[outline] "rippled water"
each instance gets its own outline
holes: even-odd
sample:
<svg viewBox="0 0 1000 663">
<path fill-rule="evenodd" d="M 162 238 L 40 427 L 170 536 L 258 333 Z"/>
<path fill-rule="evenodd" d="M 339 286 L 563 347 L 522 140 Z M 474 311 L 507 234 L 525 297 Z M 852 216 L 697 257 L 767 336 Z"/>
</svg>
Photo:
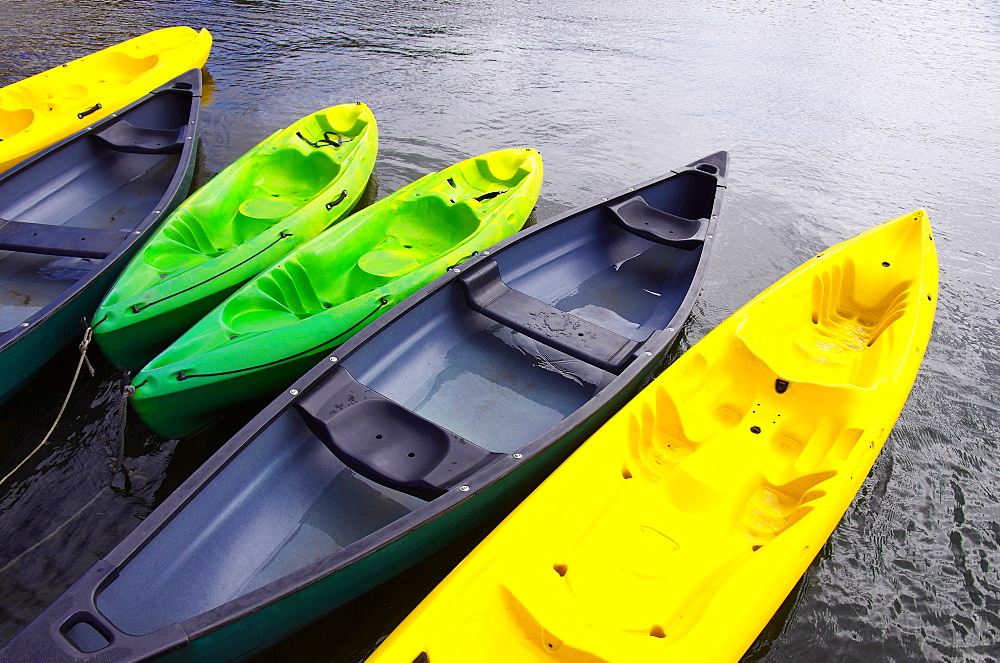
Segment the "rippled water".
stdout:
<svg viewBox="0 0 1000 663">
<path fill-rule="evenodd" d="M 7 0 L 0 3 L 0 85 L 154 28 L 183 24 L 211 29 L 216 41 L 209 63 L 196 184 L 203 182 L 272 131 L 324 105 L 366 101 L 378 118 L 381 140 L 376 172 L 381 196 L 432 170 L 487 150 L 511 146 L 537 147 L 545 158 L 546 178 L 536 213 L 540 220 L 723 148 L 732 152 L 731 180 L 709 279 L 682 342 L 685 348 L 766 286 L 817 251 L 883 220 L 925 206 L 936 230 L 942 283 L 935 331 L 910 401 L 861 493 L 801 583 L 745 657 L 749 661 L 861 660 L 1000 661 L 1000 419 L 997 390 L 1000 357 L 997 201 L 1000 197 L 1000 8 L 994 0 L 839 2 L 568 0 L 502 2 L 489 0 L 357 3 L 261 0 L 146 2 Z M 198 438 L 178 443 L 156 437 L 130 416 L 122 420 L 121 376 L 96 357 L 97 376 L 83 376 L 53 443 L 0 490 L 0 640 L 6 640 L 120 539 L 246 419 L 252 407 Z M 475 541 L 473 536 L 259 657 L 259 661 L 360 661 Z M 6 473 L 38 443 L 58 409 L 77 362 L 72 347 L 55 359 L 24 393 L 0 408 L 0 471 Z"/>
</svg>

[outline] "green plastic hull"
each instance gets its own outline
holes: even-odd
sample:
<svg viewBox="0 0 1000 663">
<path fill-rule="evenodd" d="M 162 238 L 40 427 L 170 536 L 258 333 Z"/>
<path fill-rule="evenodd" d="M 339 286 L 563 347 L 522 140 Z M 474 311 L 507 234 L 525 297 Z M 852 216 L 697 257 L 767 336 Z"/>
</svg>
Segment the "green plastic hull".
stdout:
<svg viewBox="0 0 1000 663">
<path fill-rule="evenodd" d="M 272 394 L 290 384 L 326 354 L 399 302 L 469 256 L 486 249 L 522 228 L 535 204 L 542 181 L 541 156 L 532 149 L 501 150 L 470 159 L 423 178 L 345 220 L 261 273 L 212 311 L 135 376 L 132 406 L 155 432 L 171 438 L 189 437 L 213 422 L 224 407 L 252 398 Z"/>
<path fill-rule="evenodd" d="M 215 177 L 178 207 L 126 268 L 93 316 L 96 341 L 106 356 L 120 369 L 138 370 L 210 310 L 261 271 L 348 215 L 361 197 L 371 175 L 377 150 L 377 128 L 370 110 L 362 104 L 346 104 L 319 111 L 270 136 Z"/>
</svg>

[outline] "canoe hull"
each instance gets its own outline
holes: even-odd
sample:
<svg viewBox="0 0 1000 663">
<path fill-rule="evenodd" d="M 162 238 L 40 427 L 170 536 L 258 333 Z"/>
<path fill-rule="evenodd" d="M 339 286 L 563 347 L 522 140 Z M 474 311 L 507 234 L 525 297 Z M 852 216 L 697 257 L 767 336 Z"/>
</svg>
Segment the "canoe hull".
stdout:
<svg viewBox="0 0 1000 663">
<path fill-rule="evenodd" d="M 8 307 L 4 318 L 13 328 L 0 337 L 0 359 L 8 377 L 0 390 L 0 403 L 17 391 L 36 371 L 70 341 L 81 336 L 91 312 L 125 265 L 165 215 L 185 198 L 192 179 L 198 140 L 201 87 L 200 71 L 193 70 L 101 122 L 95 124 L 92 130 L 66 139 L 0 176 L 0 191 L 16 190 L 0 210 L 0 216 L 14 216 L 10 221 L 38 218 L 38 223 L 56 216 L 47 206 L 71 207 L 85 200 L 92 212 L 66 215 L 70 224 L 86 225 L 84 230 L 107 234 L 102 210 L 111 209 L 119 212 L 111 227 L 123 237 L 104 257 L 59 258 L 60 246 L 42 246 L 43 253 L 10 250 L 0 264 L 16 262 L 16 269 L 32 280 L 23 284 L 23 298 L 43 306 L 38 310 L 26 308 L 21 319 L 14 305 Z M 103 162 L 99 159 L 87 162 L 95 134 L 120 123 L 173 123 L 175 116 L 184 130 L 184 144 L 175 155 L 128 155 L 114 166 L 134 175 L 121 192 L 111 190 L 96 200 L 89 200 L 69 186 L 49 190 L 49 181 L 62 181 L 68 172 L 82 182 L 81 170 L 99 178 Z M 66 289 L 49 294 L 52 274 L 75 273 L 73 266 L 86 265 Z M 20 204 L 18 199 L 29 200 L 43 191 L 42 205 Z M 134 190 L 144 174 L 153 173 L 141 193 Z M 167 106 L 185 104 L 187 110 L 165 110 Z M 62 234 L 75 228 L 52 226 Z M 133 163 L 140 170 L 130 171 L 126 165 Z M 115 157 L 117 148 L 108 148 L 107 152 Z"/>
<path fill-rule="evenodd" d="M 81 651 L 61 635 L 78 620 L 106 638 L 99 650 L 104 657 L 126 652 L 136 660 L 166 653 L 175 660 L 241 660 L 419 561 L 477 525 L 502 515 L 648 380 L 675 341 L 701 286 L 719 211 L 728 157 L 720 153 L 607 201 L 610 206 L 641 192 L 654 208 L 672 198 L 677 214 L 702 216 L 703 245 L 694 252 L 644 240 L 612 224 L 606 204 L 577 210 L 532 228 L 463 263 L 385 315 L 306 374 L 227 443 L 115 549 L 14 640 L 0 656 L 43 645 L 52 660 L 79 657 Z M 467 454 L 474 443 L 488 459 L 421 489 L 405 478 L 376 480 L 348 456 L 334 451 L 340 432 L 353 430 L 338 413 L 367 412 L 364 402 L 388 414 L 384 417 L 360 417 L 360 423 L 417 424 L 440 434 L 446 424 L 460 430 L 445 443 Z M 522 337 L 534 336 L 550 342 L 569 326 L 600 337 L 579 315 L 614 323 L 603 297 L 638 308 L 650 329 L 637 323 L 626 332 L 644 340 L 624 366 L 592 365 L 595 347 L 582 341 L 564 344 L 576 356 L 538 345 L 521 345 Z M 515 389 L 495 382 L 493 407 L 517 409 L 528 404 L 534 413 L 512 426 L 516 413 L 505 414 L 506 425 L 483 424 L 475 391 L 486 382 L 418 377 L 410 368 L 424 366 L 445 348 L 422 342 L 425 334 L 452 345 L 451 362 L 436 361 L 438 369 L 464 362 L 483 377 L 518 382 L 520 375 L 531 375 L 533 406 Z M 463 291 L 483 285 L 476 269 L 497 263 L 515 301 L 540 297 L 533 305 L 548 322 L 546 329 L 534 329 L 511 308 L 472 310 Z M 666 300 L 637 287 L 625 300 L 602 279 L 620 274 L 639 283 L 652 276 L 663 290 L 680 276 L 663 267 L 662 255 L 688 265 L 685 288 L 665 310 L 656 305 Z M 422 380 L 446 400 L 453 387 L 466 391 L 466 407 L 447 407 L 437 414 L 405 399 L 398 392 Z M 593 251 L 608 262 L 582 269 L 573 260 L 588 253 L 562 239 L 609 245 L 624 253 Z M 583 290 L 590 308 L 572 298 L 580 282 L 601 286 Z M 332 413 L 334 441 L 322 438 L 323 419 Z M 506 332 L 486 314 L 503 318 L 524 332 Z M 355 520 L 357 498 L 363 495 L 364 516 Z M 687 201 L 689 179 L 701 190 Z M 433 423 L 438 415 L 458 415 L 447 423 Z M 550 384 L 563 385 L 554 401 Z M 645 252 L 653 250 L 649 260 L 632 260 Z M 217 518 L 222 502 L 228 515 Z M 224 603 L 212 594 L 228 593 Z"/>
</svg>

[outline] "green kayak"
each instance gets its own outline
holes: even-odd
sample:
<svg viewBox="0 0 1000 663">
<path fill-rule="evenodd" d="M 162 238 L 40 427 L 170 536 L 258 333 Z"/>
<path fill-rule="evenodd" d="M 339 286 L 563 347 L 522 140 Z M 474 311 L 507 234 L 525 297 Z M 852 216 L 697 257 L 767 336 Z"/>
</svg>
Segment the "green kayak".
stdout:
<svg viewBox="0 0 1000 663">
<path fill-rule="evenodd" d="M 542 183 L 542 161 L 538 152 L 528 149 L 508 149 L 482 155 L 424 177 L 357 213 L 268 268 L 208 314 L 145 367 L 133 380 L 132 404 L 144 421 L 158 434 L 175 438 L 190 436 L 213 422 L 223 407 L 249 398 L 271 394 L 287 386 L 329 352 L 400 301 L 460 262 L 521 229 L 535 205 Z"/>
<path fill-rule="evenodd" d="M 377 153 L 377 127 L 369 107 L 359 103 L 338 105 L 313 114 L 270 136 L 208 182 L 170 214 L 122 273 L 93 316 L 94 339 L 111 362 L 124 370 L 137 370 L 251 278 L 350 213 L 367 186 Z"/>
</svg>

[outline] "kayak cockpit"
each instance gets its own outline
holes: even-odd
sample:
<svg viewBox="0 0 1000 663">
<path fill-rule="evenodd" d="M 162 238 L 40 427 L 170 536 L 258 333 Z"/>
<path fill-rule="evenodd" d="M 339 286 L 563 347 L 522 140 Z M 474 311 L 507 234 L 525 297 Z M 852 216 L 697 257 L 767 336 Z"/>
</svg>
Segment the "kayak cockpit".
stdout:
<svg viewBox="0 0 1000 663">
<path fill-rule="evenodd" d="M 912 336 L 912 319 L 917 315 L 919 303 L 928 295 L 920 290 L 916 260 L 921 256 L 920 245 L 925 240 L 924 217 L 917 212 L 908 224 L 900 224 L 884 231 L 893 233 L 892 242 L 873 243 L 872 236 L 859 240 L 859 251 L 851 256 L 836 256 L 825 269 L 819 271 L 810 279 L 795 283 L 795 290 L 784 300 L 762 300 L 755 305 L 761 313 L 746 316 L 737 329 L 737 336 L 764 362 L 787 380 L 798 381 L 805 374 L 814 382 L 870 389 L 905 363 Z"/>
</svg>

